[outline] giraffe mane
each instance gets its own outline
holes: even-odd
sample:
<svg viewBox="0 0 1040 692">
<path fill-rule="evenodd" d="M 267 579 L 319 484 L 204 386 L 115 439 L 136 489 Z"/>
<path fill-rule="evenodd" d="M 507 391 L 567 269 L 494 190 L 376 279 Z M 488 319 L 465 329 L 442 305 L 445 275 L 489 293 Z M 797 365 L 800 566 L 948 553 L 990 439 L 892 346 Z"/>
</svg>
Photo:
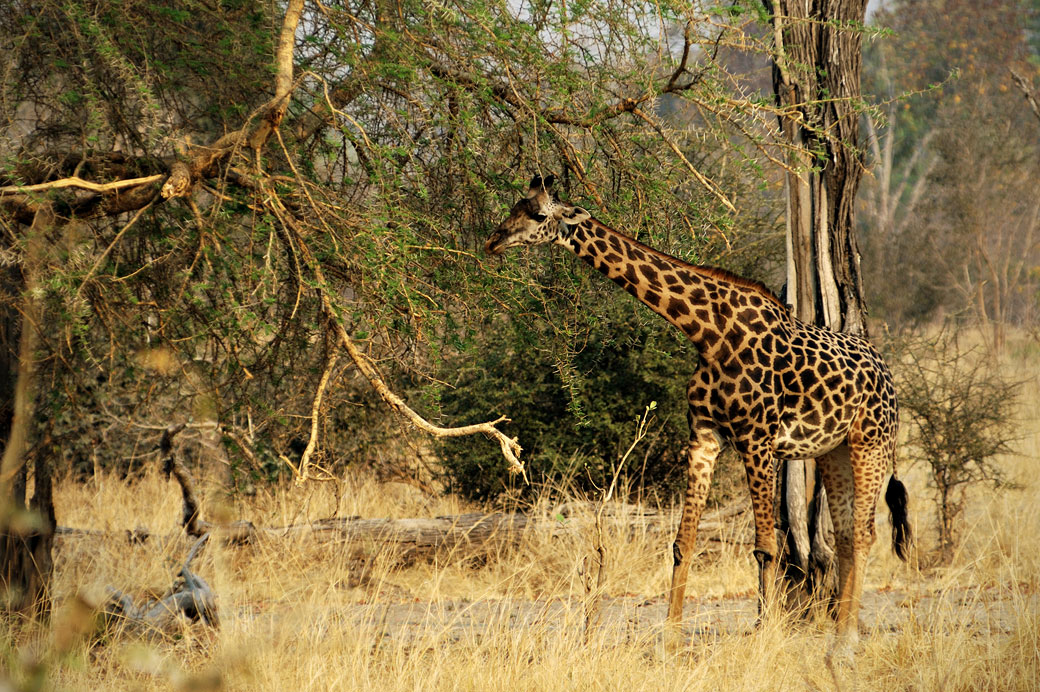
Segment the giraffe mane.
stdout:
<svg viewBox="0 0 1040 692">
<path fill-rule="evenodd" d="M 728 270 L 708 265 L 695 265 L 667 254 L 645 244 L 634 238 L 611 227 L 595 218 L 590 219 L 608 231 L 625 238 L 646 251 L 661 258 L 677 263 L 694 271 L 701 275 L 724 281 L 757 292 L 765 299 L 779 306 L 785 313 L 789 313 L 788 306 L 770 289 L 763 282 L 738 275 Z"/>
<path fill-rule="evenodd" d="M 713 266 L 705 265 L 690 265 L 700 273 L 735 284 L 739 286 L 753 290 L 762 294 L 764 298 L 773 302 L 782 308 L 786 313 L 789 309 L 778 296 L 762 282 L 757 280 L 744 277 L 736 274 L 728 270 Z"/>
</svg>

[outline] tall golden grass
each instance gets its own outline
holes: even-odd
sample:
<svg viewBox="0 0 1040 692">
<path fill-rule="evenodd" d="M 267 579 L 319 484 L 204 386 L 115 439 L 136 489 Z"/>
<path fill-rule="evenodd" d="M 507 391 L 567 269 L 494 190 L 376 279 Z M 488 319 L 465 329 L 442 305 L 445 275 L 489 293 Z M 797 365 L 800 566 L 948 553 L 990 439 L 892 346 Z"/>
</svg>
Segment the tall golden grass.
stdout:
<svg viewBox="0 0 1040 692">
<path fill-rule="evenodd" d="M 44 688 L 79 690 L 542 690 L 567 689 L 801 690 L 1040 690 L 1040 420 L 1040 389 L 1035 380 L 1023 390 L 1021 435 L 1015 454 L 999 460 L 1021 487 L 1013 490 L 974 489 L 959 549 L 950 565 L 922 570 L 895 559 L 887 541 L 887 512 L 879 512 L 878 540 L 868 567 L 862 639 L 854 661 L 828 667 L 824 657 L 833 630 L 829 622 L 771 618 L 755 629 L 755 565 L 745 541 L 752 533 L 746 519 L 734 520 L 730 542 L 712 543 L 692 569 L 686 609 L 690 645 L 677 657 L 663 654 L 664 594 L 670 578 L 670 535 L 608 526 L 605 584 L 606 615 L 591 636 L 585 637 L 580 569 L 591 543 L 581 532 L 560 537 L 535 530 L 518 545 L 475 560 L 472 555 L 446 555 L 433 562 L 399 565 L 387 554 L 363 561 L 338 542 L 267 540 L 245 547 L 210 542 L 194 565 L 217 592 L 224 626 L 214 632 L 195 624 L 165 637 L 141 638 L 110 629 L 99 636 L 83 632 L 84 603 L 101 603 L 107 585 L 135 593 L 165 590 L 186 555 L 189 541 L 178 537 L 131 546 L 118 532 L 143 525 L 155 534 L 176 534 L 181 501 L 177 487 L 154 472 L 129 484 L 103 473 L 85 482 L 62 481 L 55 493 L 60 525 L 108 530 L 105 535 L 59 539 L 54 589 L 56 612 L 46 631 L 6 624 L 0 687 L 32 684 L 34 671 Z M 332 516 L 399 517 L 435 516 L 477 510 L 451 497 L 431 497 L 403 484 L 380 484 L 364 474 L 351 474 L 339 483 L 261 488 L 255 496 L 228 499 L 217 484 L 202 487 L 206 517 L 251 520 L 262 526 L 283 525 Z M 910 466 L 904 457 L 901 474 L 908 484 L 919 549 L 927 551 L 934 542 L 934 514 L 924 465 Z M 1036 373 L 1039 358 L 1021 356 L 1017 371 Z M 531 510 L 549 518 L 555 510 L 546 499 Z"/>
</svg>

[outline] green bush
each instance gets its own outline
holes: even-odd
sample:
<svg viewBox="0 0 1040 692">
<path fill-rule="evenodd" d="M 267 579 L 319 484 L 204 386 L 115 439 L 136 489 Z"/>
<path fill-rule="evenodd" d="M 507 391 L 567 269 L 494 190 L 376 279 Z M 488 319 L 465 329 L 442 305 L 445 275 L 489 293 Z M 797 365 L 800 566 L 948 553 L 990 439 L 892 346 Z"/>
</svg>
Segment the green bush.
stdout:
<svg viewBox="0 0 1040 692">
<path fill-rule="evenodd" d="M 469 353 L 447 364 L 453 370 L 453 388 L 441 393 L 441 411 L 447 419 L 462 423 L 480 421 L 501 413 L 512 420 L 504 429 L 522 443 L 528 474 L 535 486 L 550 483 L 587 490 L 609 483 L 610 472 L 631 442 L 637 420 L 651 401 L 658 403 L 650 433 L 629 459 L 625 472 L 634 489 L 643 488 L 670 494 L 684 476 L 676 455 L 688 439 L 685 388 L 696 366 L 696 351 L 679 332 L 629 299 L 604 296 L 602 309 L 584 332 L 580 348 L 560 354 L 552 350 L 548 324 L 535 329 L 517 322 L 504 322 L 486 330 Z M 493 499 L 517 481 L 510 478 L 498 449 L 483 439 L 457 438 L 442 441 L 438 450 L 450 489 L 474 500 Z"/>
</svg>

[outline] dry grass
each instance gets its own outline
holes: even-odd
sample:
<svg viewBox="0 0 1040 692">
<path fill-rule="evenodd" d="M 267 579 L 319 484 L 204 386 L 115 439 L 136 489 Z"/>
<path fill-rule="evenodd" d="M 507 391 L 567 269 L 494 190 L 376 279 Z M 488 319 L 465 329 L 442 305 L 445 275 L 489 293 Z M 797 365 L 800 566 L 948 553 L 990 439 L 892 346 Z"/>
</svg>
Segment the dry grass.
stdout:
<svg viewBox="0 0 1040 692">
<path fill-rule="evenodd" d="M 752 630 L 755 568 L 746 545 L 716 543 L 694 567 L 689 588 L 690 647 L 679 657 L 664 656 L 660 642 L 664 595 L 670 576 L 670 538 L 651 531 L 611 530 L 605 590 L 611 605 L 601 627 L 584 642 L 580 565 L 591 545 L 584 537 L 556 538 L 534 532 L 520 545 L 479 560 L 461 554 L 405 567 L 379 558 L 362 564 L 340 545 L 269 540 L 246 548 L 209 544 L 195 565 L 219 595 L 224 627 L 215 632 L 187 626 L 174 636 L 144 641 L 111 631 L 100 641 L 68 633 L 83 619 L 73 595 L 97 602 L 108 585 L 138 593 L 166 588 L 188 549 L 186 539 L 154 540 L 135 547 L 116 537 L 63 538 L 58 545 L 55 595 L 60 607 L 50 632 L 7 633 L 6 664 L 16 679 L 26 679 L 33 660 L 43 660 L 50 686 L 58 689 L 409 690 L 685 689 L 690 690 L 1034 690 L 1040 688 L 1040 616 L 1037 609 L 1040 580 L 1040 424 L 1040 387 L 1027 388 L 1019 453 L 1000 461 L 1023 487 L 1015 491 L 976 490 L 960 547 L 951 566 L 921 571 L 907 567 L 890 554 L 885 513 L 879 513 L 879 537 L 869 565 L 863 637 L 855 664 L 829 669 L 823 661 L 831 630 L 827 623 L 771 622 Z M 449 497 L 428 497 L 404 485 L 381 485 L 363 476 L 350 476 L 342 484 L 276 488 L 230 503 L 214 485 L 203 489 L 207 516 L 250 519 L 262 525 L 279 525 L 331 516 L 434 516 L 472 510 Z M 154 474 L 129 485 L 105 474 L 88 483 L 60 483 L 56 500 L 61 525 L 119 530 L 140 526 L 174 535 L 181 505 L 177 487 Z M 913 522 L 925 550 L 934 542 L 932 508 L 922 466 L 904 472 L 912 497 Z M 733 537 L 746 539 L 752 531 L 746 522 L 733 525 Z M 534 510 L 552 516 L 548 504 Z M 1024 361 L 1036 372 L 1036 357 Z"/>
</svg>

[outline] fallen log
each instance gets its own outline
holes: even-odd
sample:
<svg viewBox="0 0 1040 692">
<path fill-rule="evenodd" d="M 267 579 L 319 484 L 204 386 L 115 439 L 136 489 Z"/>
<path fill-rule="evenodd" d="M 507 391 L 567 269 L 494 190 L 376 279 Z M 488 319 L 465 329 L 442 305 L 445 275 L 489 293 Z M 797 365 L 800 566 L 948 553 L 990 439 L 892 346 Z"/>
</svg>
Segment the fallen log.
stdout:
<svg viewBox="0 0 1040 692">
<path fill-rule="evenodd" d="M 186 425 L 179 424 L 166 427 L 158 445 L 163 472 L 176 480 L 181 490 L 183 502 L 181 524 L 187 536 L 219 536 L 226 544 L 243 544 L 262 539 L 335 540 L 358 557 L 388 554 L 400 562 L 409 562 L 417 558 L 449 555 L 469 557 L 517 544 L 532 531 L 555 538 L 583 538 L 595 523 L 598 504 L 572 500 L 555 506 L 547 514 L 497 513 L 474 513 L 426 518 L 376 518 L 342 517 L 280 527 L 256 527 L 247 520 L 218 525 L 204 520 L 191 477 L 173 449 L 173 439 Z M 670 536 L 676 530 L 677 514 L 622 502 L 610 502 L 602 511 L 608 530 L 624 529 L 630 536 L 636 532 L 657 533 Z M 698 531 L 703 547 L 713 543 L 745 543 L 732 534 L 737 516 L 747 512 L 750 503 L 743 499 L 703 515 Z M 128 542 L 135 543 L 147 541 L 153 534 L 144 527 L 125 531 Z M 100 535 L 98 530 L 56 527 L 57 536 Z"/>
<path fill-rule="evenodd" d="M 355 554 L 390 554 L 400 562 L 409 562 L 423 557 L 442 556 L 471 556 L 492 551 L 497 548 L 517 544 L 525 533 L 535 527 L 539 522 L 526 515 L 505 513 L 467 513 L 467 514 L 429 518 L 377 519 L 352 518 L 323 520 L 304 525 L 259 529 L 257 532 L 269 537 L 340 541 Z"/>
<path fill-rule="evenodd" d="M 367 518 L 353 517 L 333 518 L 279 527 L 255 527 L 251 524 L 238 522 L 227 526 L 204 523 L 214 536 L 238 538 L 245 535 L 240 527 L 247 524 L 249 540 L 304 540 L 335 541 L 358 553 L 388 552 L 403 560 L 456 553 L 472 554 L 517 544 L 529 533 L 547 534 L 554 538 L 580 537 L 591 527 L 594 517 L 581 509 L 572 507 L 567 516 L 555 511 L 551 517 L 516 513 L 474 513 L 426 518 Z M 606 516 L 608 528 L 658 533 L 667 538 L 675 530 L 676 520 L 670 513 L 617 511 Z M 748 503 L 742 501 L 705 515 L 700 524 L 699 537 L 705 543 L 744 543 L 732 534 L 733 521 L 747 510 Z M 55 533 L 62 537 L 104 535 L 102 531 L 58 526 Z M 124 533 L 132 540 L 140 541 L 154 535 L 141 527 Z M 170 540 L 176 536 L 169 534 L 161 537 Z"/>
</svg>

